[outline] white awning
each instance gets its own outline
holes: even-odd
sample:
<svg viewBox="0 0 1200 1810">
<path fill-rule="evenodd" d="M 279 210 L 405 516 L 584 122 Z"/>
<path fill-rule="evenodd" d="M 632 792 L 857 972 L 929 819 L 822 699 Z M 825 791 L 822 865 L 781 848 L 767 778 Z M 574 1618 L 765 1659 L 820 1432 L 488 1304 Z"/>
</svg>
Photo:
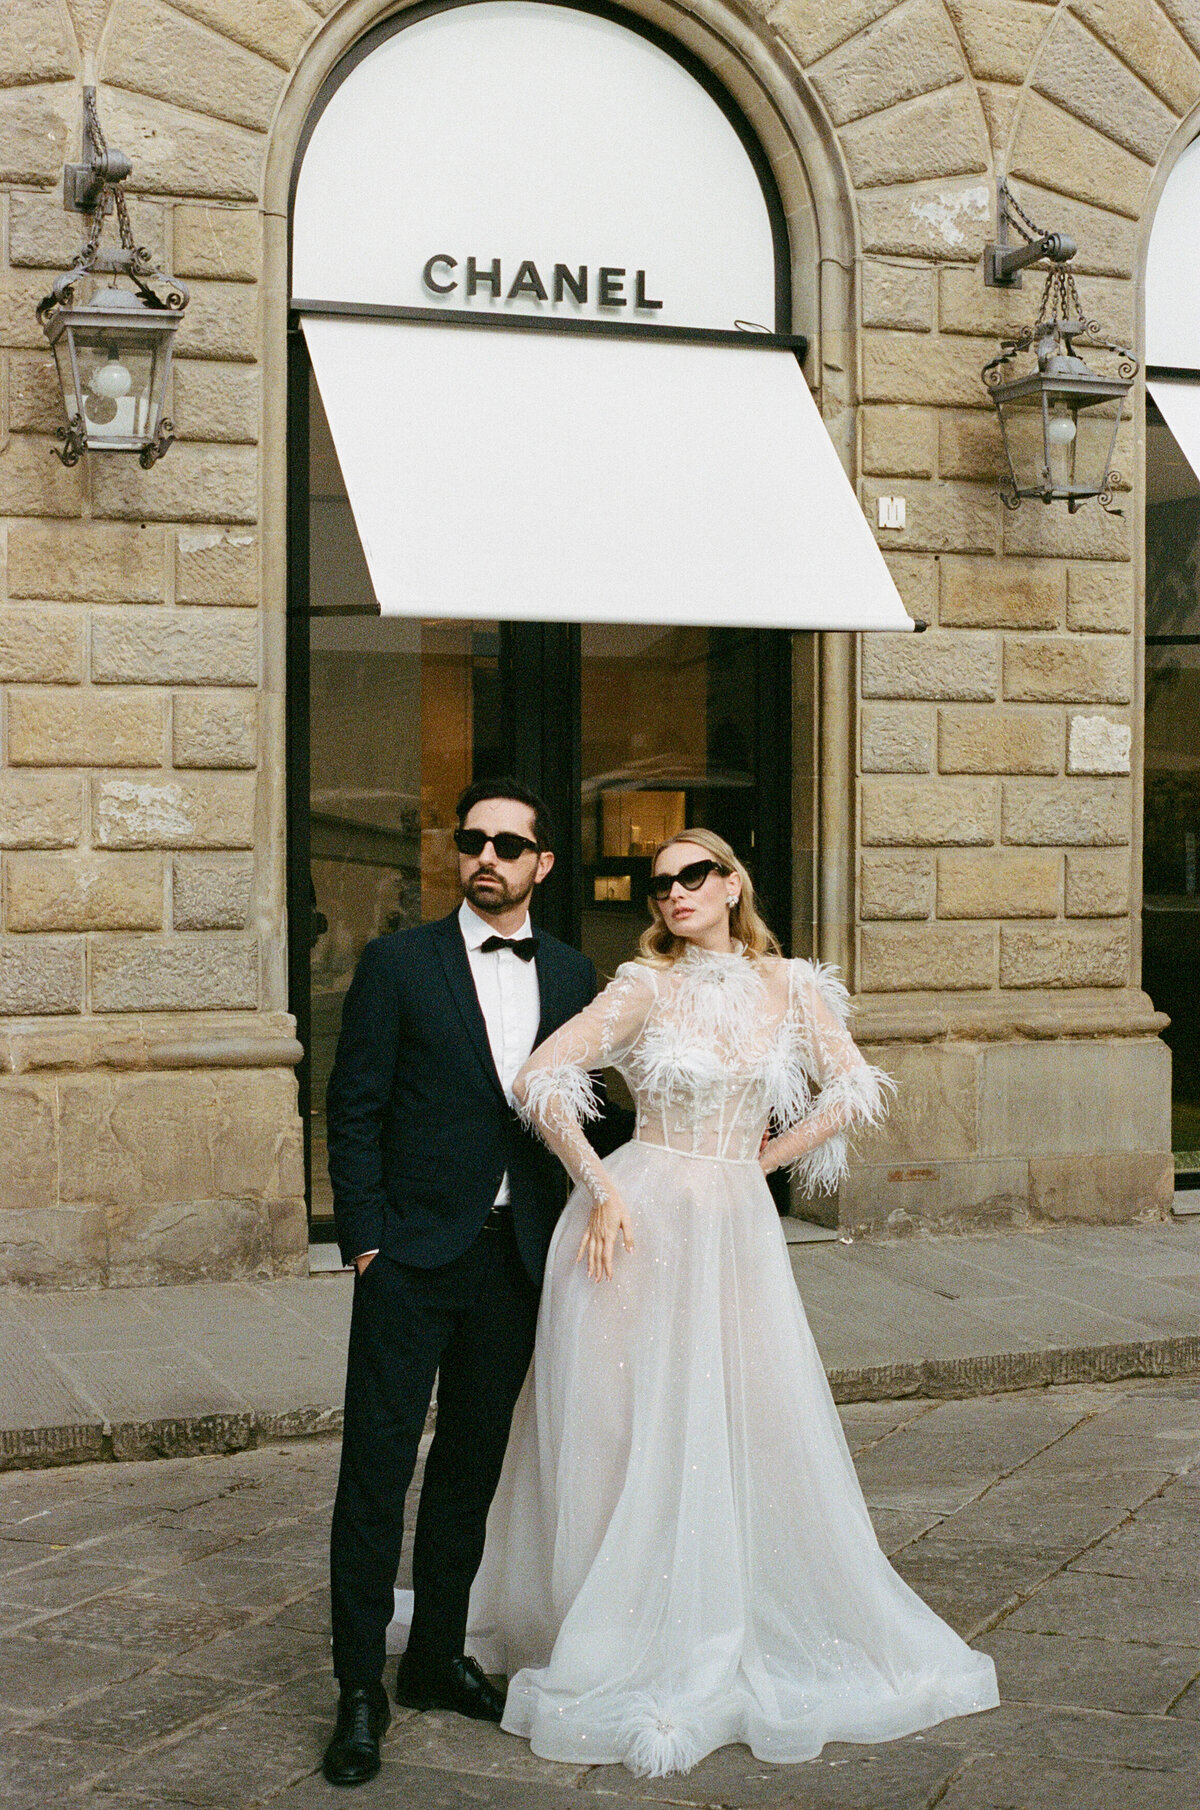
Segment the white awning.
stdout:
<svg viewBox="0 0 1200 1810">
<path fill-rule="evenodd" d="M 384 613 L 430 617 L 673 623 L 803 629 L 910 629 L 912 625 L 792 353 L 784 350 L 308 316 L 303 328 L 377 598 Z"/>
<path fill-rule="evenodd" d="M 1159 379 L 1148 380 L 1148 387 L 1180 449 L 1195 473 L 1200 477 L 1200 371 L 1195 381 Z"/>
</svg>

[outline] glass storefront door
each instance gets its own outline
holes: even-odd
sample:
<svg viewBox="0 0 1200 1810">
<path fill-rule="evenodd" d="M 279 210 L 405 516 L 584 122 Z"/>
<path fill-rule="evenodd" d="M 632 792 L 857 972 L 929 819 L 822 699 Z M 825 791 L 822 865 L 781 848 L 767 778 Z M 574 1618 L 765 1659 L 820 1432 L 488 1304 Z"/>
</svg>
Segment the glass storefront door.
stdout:
<svg viewBox="0 0 1200 1810">
<path fill-rule="evenodd" d="M 760 769 L 760 692 L 764 687 L 762 637 L 753 631 L 625 625 L 586 626 L 581 631 L 581 779 L 580 783 L 581 945 L 604 975 L 633 954 L 646 921 L 646 897 L 654 848 L 687 827 L 707 827 L 724 836 L 753 870 L 758 869 L 759 822 L 770 783 Z M 786 747 L 774 746 L 774 759 L 786 761 Z M 777 929 L 786 941 L 787 924 L 777 920 Z"/>
<path fill-rule="evenodd" d="M 310 866 L 312 893 L 310 992 L 311 1133 L 314 1214 L 322 1217 L 330 1208 L 324 1150 L 324 1096 L 340 1026 L 342 1001 L 361 951 L 372 937 L 447 914 L 458 905 L 452 833 L 456 798 L 477 772 L 492 765 L 490 740 L 495 722 L 498 632 L 495 623 L 429 622 L 371 615 L 341 620 L 335 615 L 313 620 L 310 647 Z"/>
<path fill-rule="evenodd" d="M 651 852 L 659 841 L 690 824 L 709 826 L 728 838 L 754 871 L 767 917 L 787 947 L 791 901 L 791 636 L 754 631 L 427 620 L 380 615 L 320 400 L 304 359 L 297 355 L 292 406 L 294 460 L 289 628 L 289 972 L 292 1006 L 306 1057 L 299 1071 L 314 1235 L 329 1236 L 331 1206 L 325 1152 L 324 1101 L 346 989 L 366 942 L 377 935 L 446 914 L 459 903 L 452 833 L 456 798 L 471 779 L 510 772 L 544 794 L 558 829 L 556 870 L 538 897 L 538 920 L 591 955 L 603 979 L 633 953 L 644 924 Z"/>
<path fill-rule="evenodd" d="M 1177 1175 L 1200 1173 L 1200 1014 L 1196 982 L 1200 967 L 1200 721 L 1200 484 L 1159 412 L 1147 401 L 1146 605 L 1143 954 L 1143 987 L 1172 1023 L 1163 1036 L 1173 1054 L 1172 1126 Z"/>
</svg>

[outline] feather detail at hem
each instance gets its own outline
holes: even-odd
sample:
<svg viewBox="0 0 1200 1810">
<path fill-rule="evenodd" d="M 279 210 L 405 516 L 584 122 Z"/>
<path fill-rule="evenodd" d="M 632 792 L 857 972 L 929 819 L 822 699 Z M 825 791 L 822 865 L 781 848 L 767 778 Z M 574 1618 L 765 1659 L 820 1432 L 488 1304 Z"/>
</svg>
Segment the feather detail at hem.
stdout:
<svg viewBox="0 0 1200 1810">
<path fill-rule="evenodd" d="M 530 1070 L 522 1079 L 520 1096 L 514 1099 L 514 1108 L 522 1124 L 539 1135 L 555 1122 L 580 1124 L 598 1119 L 602 1112 L 595 1081 L 591 1074 L 577 1063 L 565 1061 Z"/>
<path fill-rule="evenodd" d="M 895 1092 L 896 1083 L 885 1071 L 864 1062 L 835 1077 L 824 1087 L 813 1103 L 810 1118 L 817 1119 L 835 1113 L 842 1115 L 842 1127 L 787 1166 L 789 1174 L 807 1195 L 833 1194 L 848 1173 L 848 1131 L 859 1126 L 875 1127 L 881 1124 L 888 1111 L 888 1094 Z"/>
<path fill-rule="evenodd" d="M 637 1698 L 616 1730 L 616 1742 L 626 1768 L 636 1777 L 657 1778 L 690 1771 L 704 1755 L 704 1745 L 697 1732 L 647 1695 Z"/>
</svg>

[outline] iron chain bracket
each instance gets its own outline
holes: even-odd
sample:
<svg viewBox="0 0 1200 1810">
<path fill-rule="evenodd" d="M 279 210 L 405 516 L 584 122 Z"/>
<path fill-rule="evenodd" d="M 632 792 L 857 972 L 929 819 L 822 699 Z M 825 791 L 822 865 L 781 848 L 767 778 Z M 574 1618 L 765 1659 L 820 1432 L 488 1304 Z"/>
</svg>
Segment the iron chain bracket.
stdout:
<svg viewBox="0 0 1200 1810">
<path fill-rule="evenodd" d="M 1061 265 L 1074 257 L 1077 249 L 1074 241 L 1066 234 L 1044 231 L 1034 223 L 1012 194 L 1005 179 L 1000 180 L 997 190 L 997 239 L 984 249 L 984 282 L 989 287 L 1021 287 L 1021 272 L 1027 267 L 1046 259 Z M 1015 247 L 1009 244 L 1009 227 L 1014 227 L 1022 243 Z"/>
<path fill-rule="evenodd" d="M 109 148 L 99 117 L 94 86 L 83 89 L 86 162 L 67 166 L 64 172 L 64 208 L 91 215 L 89 230 L 72 269 L 57 278 L 50 293 L 39 302 L 36 312 L 43 324 L 55 308 L 72 306 L 75 286 L 82 277 L 99 272 L 127 275 L 148 308 L 183 311 L 191 297 L 187 285 L 174 276 L 169 279 L 156 269 L 152 251 L 136 245 L 123 184 L 132 172 L 132 162 L 123 152 Z M 120 250 L 105 253 L 101 247 L 105 217 L 114 211 L 117 215 Z M 163 295 L 150 286 L 156 283 L 167 288 Z M 70 437 L 72 427 L 61 431 Z"/>
</svg>

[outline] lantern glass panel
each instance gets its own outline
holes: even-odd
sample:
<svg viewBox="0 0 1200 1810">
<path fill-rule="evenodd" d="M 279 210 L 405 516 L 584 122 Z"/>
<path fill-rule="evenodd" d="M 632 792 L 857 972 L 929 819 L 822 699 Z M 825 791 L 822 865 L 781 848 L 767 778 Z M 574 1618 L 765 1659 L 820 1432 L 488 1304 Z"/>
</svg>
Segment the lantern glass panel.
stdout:
<svg viewBox="0 0 1200 1810">
<path fill-rule="evenodd" d="M 157 333 L 152 336 L 118 327 L 77 325 L 72 329 L 82 403 L 82 413 L 89 447 L 120 449 L 140 447 L 154 432 L 156 411 L 155 384 L 161 359 Z"/>
<path fill-rule="evenodd" d="M 1041 397 L 1036 394 L 1004 401 L 1000 406 L 1006 448 L 1016 488 L 1022 493 L 1039 492 L 1045 487 L 1045 443 Z"/>
<path fill-rule="evenodd" d="M 1103 488 L 1110 462 L 1116 429 L 1120 418 L 1121 399 L 1115 397 L 1077 411 L 1077 432 L 1073 445 L 1073 476 L 1071 481 L 1077 489 L 1096 492 Z"/>
<path fill-rule="evenodd" d="M 59 380 L 68 419 L 81 413 L 82 401 L 78 388 L 76 374 L 72 358 L 70 333 L 63 332 L 53 343 L 53 350 L 58 372 Z"/>
</svg>

